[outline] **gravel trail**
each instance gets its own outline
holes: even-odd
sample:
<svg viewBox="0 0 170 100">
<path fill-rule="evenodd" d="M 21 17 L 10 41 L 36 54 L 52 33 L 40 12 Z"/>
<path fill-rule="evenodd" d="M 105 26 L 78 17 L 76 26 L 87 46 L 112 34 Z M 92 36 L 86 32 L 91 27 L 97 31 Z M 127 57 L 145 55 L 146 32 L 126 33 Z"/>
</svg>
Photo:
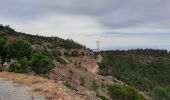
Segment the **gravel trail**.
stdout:
<svg viewBox="0 0 170 100">
<path fill-rule="evenodd" d="M 45 100 L 43 96 L 37 93 L 33 93 L 32 87 L 31 89 L 30 87 L 16 84 L 11 81 L 7 81 L 0 79 L 0 100 Z"/>
</svg>

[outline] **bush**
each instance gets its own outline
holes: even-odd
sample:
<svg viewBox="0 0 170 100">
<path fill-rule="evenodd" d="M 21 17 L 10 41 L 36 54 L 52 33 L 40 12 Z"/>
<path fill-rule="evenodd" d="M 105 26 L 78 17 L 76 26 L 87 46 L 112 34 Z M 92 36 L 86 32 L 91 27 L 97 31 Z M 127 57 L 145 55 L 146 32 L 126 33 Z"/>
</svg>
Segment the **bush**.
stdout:
<svg viewBox="0 0 170 100">
<path fill-rule="evenodd" d="M 61 52 L 59 50 L 55 49 L 54 48 L 51 52 L 54 57 L 55 59 L 55 57 L 59 57 L 62 56 Z"/>
<path fill-rule="evenodd" d="M 145 98 L 140 94 L 138 92 L 135 88 L 129 86 L 125 86 L 113 84 L 109 85 L 107 85 L 107 89 L 111 98 L 114 100 L 145 100 Z"/>
<path fill-rule="evenodd" d="M 27 59 L 31 58 L 32 52 L 31 44 L 27 41 L 23 40 L 17 40 L 16 42 L 10 45 L 8 50 L 8 54 L 10 58 L 14 58 L 20 60 L 18 59 L 29 58 Z"/>
<path fill-rule="evenodd" d="M 18 73 L 24 73 L 28 72 L 28 67 L 21 64 L 20 64 L 18 60 L 11 60 L 10 65 L 6 70 L 5 68 L 6 71 Z"/>
<path fill-rule="evenodd" d="M 32 57 L 31 61 L 29 63 L 31 66 L 31 70 L 32 70 L 37 74 L 45 74 L 49 72 L 53 67 L 52 66 L 52 59 L 45 55 L 39 54 L 34 54 Z"/>
<path fill-rule="evenodd" d="M 64 52 L 64 56 L 69 57 L 70 56 L 69 52 Z"/>
<path fill-rule="evenodd" d="M 92 83 L 92 89 L 95 91 L 97 91 L 99 87 L 99 86 L 96 81 L 97 80 L 93 80 Z"/>
<path fill-rule="evenodd" d="M 69 73 L 71 76 L 74 74 L 74 71 L 71 69 L 70 68 Z"/>
<path fill-rule="evenodd" d="M 52 60 L 54 58 L 52 53 L 48 51 L 45 49 L 34 49 L 33 52 L 35 54 L 40 54 L 50 57 Z"/>
<path fill-rule="evenodd" d="M 71 56 L 75 57 L 80 55 L 79 54 L 77 51 L 72 51 L 71 54 Z"/>
<path fill-rule="evenodd" d="M 67 63 L 63 58 L 59 57 L 58 56 L 57 60 L 59 63 L 65 66 Z"/>
<path fill-rule="evenodd" d="M 98 93 L 95 95 L 102 100 L 109 100 L 106 96 Z"/>
<path fill-rule="evenodd" d="M 80 79 L 80 85 L 83 86 L 84 86 L 85 82 L 85 78 L 81 76 Z"/>
</svg>

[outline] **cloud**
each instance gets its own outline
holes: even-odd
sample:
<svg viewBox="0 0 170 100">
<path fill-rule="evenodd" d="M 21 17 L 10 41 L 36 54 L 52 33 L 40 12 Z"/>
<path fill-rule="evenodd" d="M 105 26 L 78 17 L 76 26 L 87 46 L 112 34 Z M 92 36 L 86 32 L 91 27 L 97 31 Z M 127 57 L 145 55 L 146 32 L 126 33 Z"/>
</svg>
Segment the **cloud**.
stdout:
<svg viewBox="0 0 170 100">
<path fill-rule="evenodd" d="M 13 18 L 24 19 L 29 19 L 31 20 L 38 19 L 44 16 L 61 15 L 71 15 L 84 16 L 95 17 L 99 19 L 98 23 L 109 30 L 127 28 L 144 28 L 149 27 L 164 28 L 165 30 L 169 29 L 170 24 L 168 23 L 170 20 L 170 15 L 169 11 L 170 7 L 170 1 L 168 0 L 140 0 L 142 1 L 136 0 L 110 0 L 104 1 L 104 0 L 99 2 L 98 0 L 61 0 L 63 1 L 55 0 L 49 0 L 51 1 L 43 0 L 11 0 L 5 0 L 1 2 L 0 7 L 1 16 L 10 16 Z"/>
<path fill-rule="evenodd" d="M 2 0 L 0 4 L 0 23 L 4 24 L 8 24 L 15 28 L 16 30 L 33 34 L 38 34 L 48 36 L 58 36 L 64 38 L 72 38 L 82 43 L 88 45 L 86 46 L 95 48 L 95 41 L 99 40 L 103 41 L 103 45 L 124 44 L 124 43 L 133 44 L 155 44 L 160 43 L 160 44 L 164 43 L 165 44 L 170 43 L 170 40 L 168 40 L 170 31 L 170 15 L 169 11 L 170 7 L 170 0 L 100 0 L 102 1 L 96 0 L 47 0 Z"/>
</svg>

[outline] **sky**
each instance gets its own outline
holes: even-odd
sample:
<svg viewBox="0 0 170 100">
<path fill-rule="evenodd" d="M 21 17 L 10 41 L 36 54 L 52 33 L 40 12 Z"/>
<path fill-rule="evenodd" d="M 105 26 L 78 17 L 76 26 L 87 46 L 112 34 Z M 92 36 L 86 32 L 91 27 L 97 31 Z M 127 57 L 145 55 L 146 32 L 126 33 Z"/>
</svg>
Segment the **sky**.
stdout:
<svg viewBox="0 0 170 100">
<path fill-rule="evenodd" d="M 89 48 L 94 49 L 96 48 L 96 41 L 100 41 L 100 49 L 114 49 L 145 48 L 149 48 L 170 49 L 170 0 L 0 0 L 0 24 L 9 25 L 17 31 L 26 33 L 31 34 L 36 34 L 44 36 L 57 36 L 66 39 L 72 39 L 80 43 L 85 45 Z"/>
</svg>

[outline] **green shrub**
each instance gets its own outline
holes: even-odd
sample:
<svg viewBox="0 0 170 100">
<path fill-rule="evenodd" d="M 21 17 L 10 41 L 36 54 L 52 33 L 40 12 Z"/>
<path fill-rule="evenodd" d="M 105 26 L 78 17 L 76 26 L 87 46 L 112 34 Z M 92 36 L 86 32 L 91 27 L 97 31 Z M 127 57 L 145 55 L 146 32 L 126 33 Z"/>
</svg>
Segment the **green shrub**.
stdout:
<svg viewBox="0 0 170 100">
<path fill-rule="evenodd" d="M 9 72 L 15 72 L 15 73 L 25 73 L 28 72 L 28 67 L 27 66 L 24 66 L 24 64 L 23 65 L 22 64 L 20 64 L 18 60 L 11 60 L 10 65 L 7 69 L 4 70 L 9 71 Z M 24 62 L 23 62 L 24 63 Z"/>
<path fill-rule="evenodd" d="M 64 56 L 69 57 L 70 56 L 69 52 L 64 52 Z"/>
<path fill-rule="evenodd" d="M 74 50 L 74 51 L 71 52 L 71 56 L 75 57 L 80 55 L 79 54 L 78 52 Z"/>
<path fill-rule="evenodd" d="M 39 54 L 34 54 L 32 57 L 31 61 L 29 61 L 29 65 L 31 66 L 31 70 L 32 70 L 37 74 L 46 74 L 47 73 L 53 68 L 52 63 L 52 59 L 45 55 Z"/>
<path fill-rule="evenodd" d="M 113 84 L 109 85 L 107 85 L 107 89 L 111 98 L 114 100 L 145 100 L 143 96 L 139 94 L 137 90 L 134 88 L 129 86 L 125 86 Z"/>
<path fill-rule="evenodd" d="M 16 42 L 10 45 L 8 50 L 8 54 L 10 58 L 14 58 L 19 60 L 25 58 L 29 58 L 27 59 L 31 58 L 32 52 L 31 44 L 27 41 L 23 40 L 17 40 Z"/>
<path fill-rule="evenodd" d="M 64 84 L 66 87 L 73 90 L 74 88 L 67 80 Z"/>
<path fill-rule="evenodd" d="M 97 93 L 96 96 L 102 100 L 109 100 L 109 98 L 104 95 Z"/>
<path fill-rule="evenodd" d="M 59 63 L 65 66 L 66 64 L 67 66 L 67 63 L 63 58 L 59 57 L 57 58 L 56 58 Z"/>
<path fill-rule="evenodd" d="M 81 76 L 80 79 L 80 85 L 83 86 L 84 86 L 85 82 L 85 78 Z"/>
<path fill-rule="evenodd" d="M 51 52 L 54 57 L 55 59 L 55 57 L 59 57 L 62 56 L 61 52 L 59 50 L 55 49 L 54 48 Z"/>
<path fill-rule="evenodd" d="M 74 71 L 71 69 L 70 68 L 69 73 L 71 76 L 74 74 Z"/>
<path fill-rule="evenodd" d="M 98 82 L 97 84 L 96 80 L 93 80 L 92 83 L 92 89 L 95 91 L 97 91 L 99 87 Z"/>
<path fill-rule="evenodd" d="M 33 52 L 33 54 L 40 54 L 45 55 L 52 59 L 54 58 L 52 53 L 48 51 L 45 49 L 34 49 Z"/>
</svg>

